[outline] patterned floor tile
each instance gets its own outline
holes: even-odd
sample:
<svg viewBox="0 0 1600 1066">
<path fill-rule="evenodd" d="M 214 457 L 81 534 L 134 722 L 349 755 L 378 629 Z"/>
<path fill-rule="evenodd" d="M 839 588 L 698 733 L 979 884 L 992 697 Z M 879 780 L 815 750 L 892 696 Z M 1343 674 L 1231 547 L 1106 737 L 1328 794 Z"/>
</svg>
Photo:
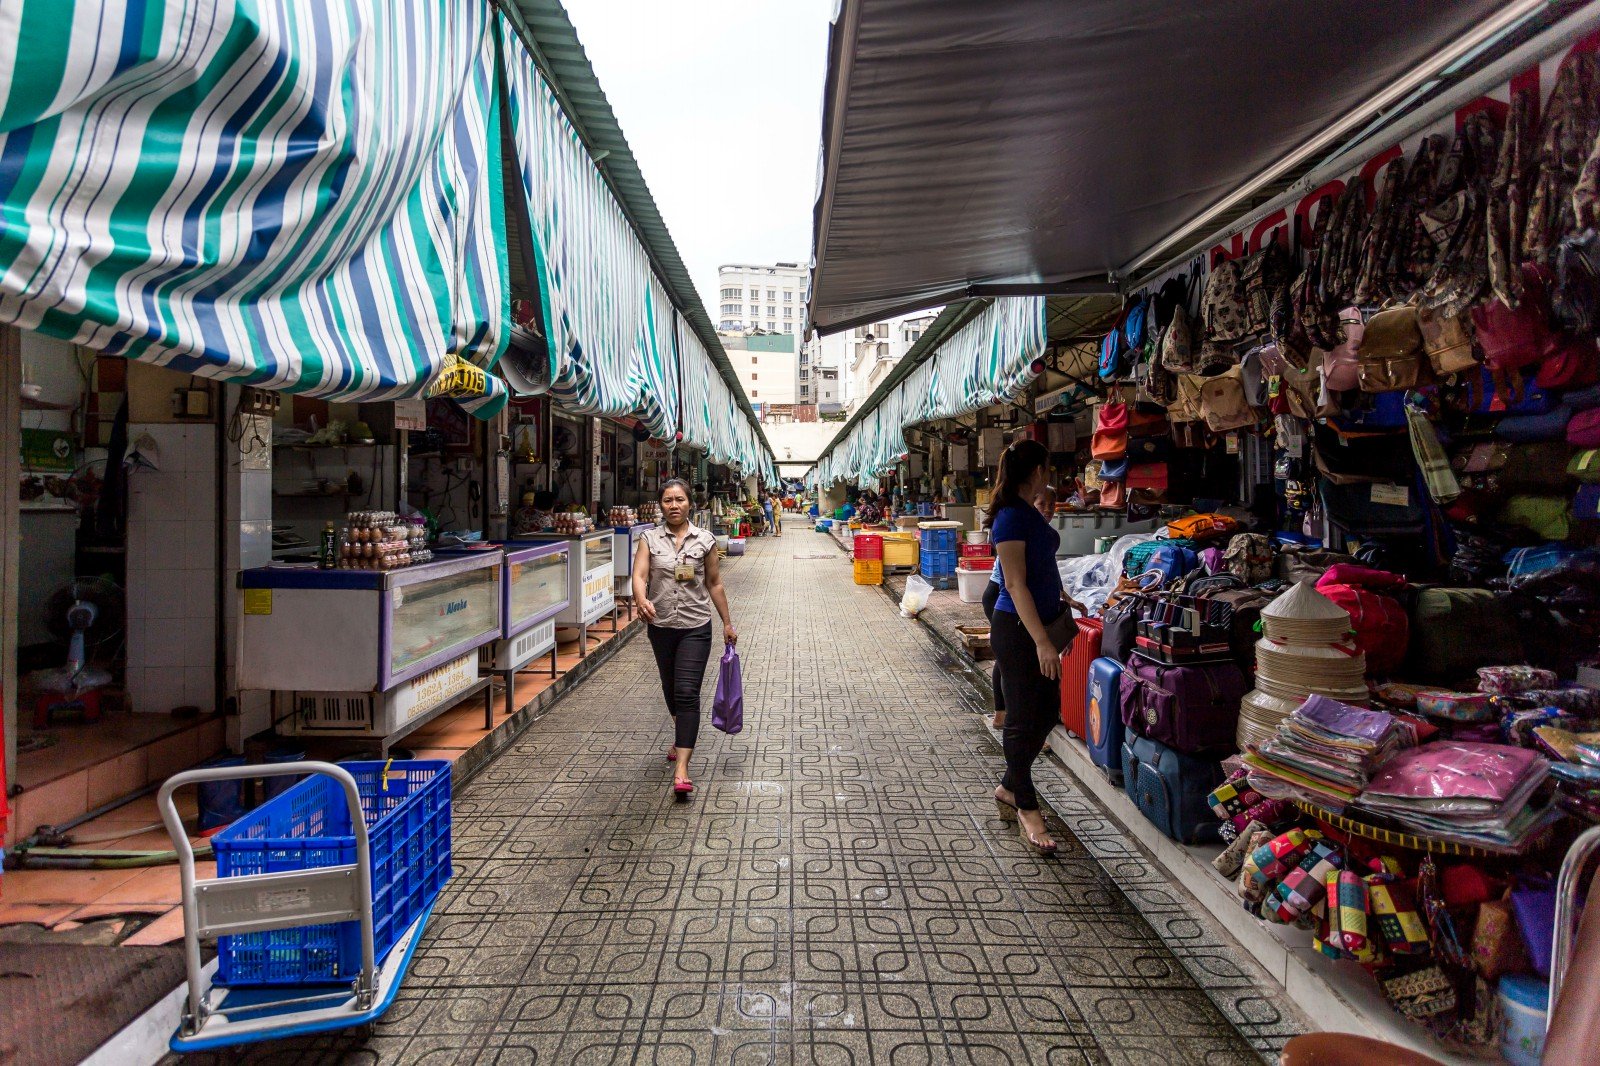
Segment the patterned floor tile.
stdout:
<svg viewBox="0 0 1600 1066">
<path fill-rule="evenodd" d="M 808 1066 L 1261 1062 L 1297 1030 L 1293 1014 L 1216 928 L 1199 919 L 1116 824 L 1063 774 L 1041 767 L 1038 779 L 1062 847 L 1053 859 L 1034 855 L 996 814 L 989 793 L 1000 766 L 997 746 L 977 713 L 983 702 L 938 648 L 876 589 L 855 586 L 838 560 L 797 559 L 778 542 L 752 541 L 750 554 L 727 565 L 745 667 L 745 732 L 731 738 L 704 726 L 692 769 L 698 789 L 689 803 L 674 803 L 664 751 L 671 738 L 648 645 L 638 640 L 557 703 L 467 785 L 455 802 L 454 876 L 442 896 L 399 999 L 369 1038 L 331 1037 L 264 1045 L 228 1061 Z"/>
</svg>

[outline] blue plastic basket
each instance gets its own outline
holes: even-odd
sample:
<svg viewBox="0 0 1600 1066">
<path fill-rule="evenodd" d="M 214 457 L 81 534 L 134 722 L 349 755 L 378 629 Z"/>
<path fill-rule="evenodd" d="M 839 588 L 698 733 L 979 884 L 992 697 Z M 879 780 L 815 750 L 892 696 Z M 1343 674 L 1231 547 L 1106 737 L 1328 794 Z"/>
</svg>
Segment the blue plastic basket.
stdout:
<svg viewBox="0 0 1600 1066">
<path fill-rule="evenodd" d="M 920 535 L 921 547 L 924 552 L 955 552 L 957 548 L 958 529 L 936 528 L 934 529 L 920 529 Z"/>
<path fill-rule="evenodd" d="M 356 780 L 370 840 L 375 952 L 379 962 L 436 896 L 451 873 L 451 765 L 445 761 L 372 761 L 341 764 Z M 259 807 L 212 838 L 220 878 L 356 863 L 355 846 L 346 799 L 339 783 L 325 774 L 315 774 Z M 360 925 L 352 921 L 219 937 L 216 985 L 243 986 L 344 983 L 359 973 L 361 964 Z"/>
<path fill-rule="evenodd" d="M 956 570 L 957 556 L 956 550 L 930 550 L 925 548 L 920 553 L 919 566 L 922 577 L 952 576 Z"/>
</svg>

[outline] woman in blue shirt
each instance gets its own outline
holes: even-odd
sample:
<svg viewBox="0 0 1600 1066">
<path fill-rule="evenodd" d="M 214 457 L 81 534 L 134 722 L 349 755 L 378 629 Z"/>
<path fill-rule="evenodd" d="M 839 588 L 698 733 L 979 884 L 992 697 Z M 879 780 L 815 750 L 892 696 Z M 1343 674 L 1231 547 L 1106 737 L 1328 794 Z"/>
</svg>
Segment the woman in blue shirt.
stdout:
<svg viewBox="0 0 1600 1066">
<path fill-rule="evenodd" d="M 1058 845 L 1048 836 L 1030 771 L 1059 716 L 1060 655 L 1072 644 L 1070 635 L 1059 645 L 1051 638 L 1050 625 L 1069 615 L 1073 603 L 1064 594 L 1055 559 L 1061 536 L 1032 504 L 1048 481 L 1048 454 L 1042 443 L 1021 439 L 1003 452 L 988 514 L 1003 585 L 995 604 L 990 639 L 997 660 L 1006 710 L 1002 735 L 1007 771 L 993 794 L 1002 817 L 1018 819 L 1023 840 L 1042 854 L 1053 853 Z"/>
</svg>

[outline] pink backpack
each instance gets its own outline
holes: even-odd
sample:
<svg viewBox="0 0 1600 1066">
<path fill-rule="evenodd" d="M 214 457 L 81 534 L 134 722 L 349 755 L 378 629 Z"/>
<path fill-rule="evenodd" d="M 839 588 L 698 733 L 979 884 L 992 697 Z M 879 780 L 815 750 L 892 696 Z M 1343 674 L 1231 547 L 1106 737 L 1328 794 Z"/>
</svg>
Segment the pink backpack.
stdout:
<svg viewBox="0 0 1600 1066">
<path fill-rule="evenodd" d="M 1323 354 L 1323 363 L 1325 386 L 1332 391 L 1346 391 L 1357 388 L 1359 384 L 1359 362 L 1357 351 L 1364 336 L 1364 325 L 1360 310 L 1350 306 L 1339 313 L 1343 339 L 1341 343 Z"/>
<path fill-rule="evenodd" d="M 1331 567 L 1316 583 L 1319 591 L 1350 614 L 1357 647 L 1365 653 L 1368 672 L 1381 677 L 1392 673 L 1399 668 L 1404 659 L 1409 639 L 1409 621 L 1403 605 L 1389 593 L 1404 588 L 1407 580 L 1402 576 L 1353 564 L 1339 563 Z"/>
</svg>

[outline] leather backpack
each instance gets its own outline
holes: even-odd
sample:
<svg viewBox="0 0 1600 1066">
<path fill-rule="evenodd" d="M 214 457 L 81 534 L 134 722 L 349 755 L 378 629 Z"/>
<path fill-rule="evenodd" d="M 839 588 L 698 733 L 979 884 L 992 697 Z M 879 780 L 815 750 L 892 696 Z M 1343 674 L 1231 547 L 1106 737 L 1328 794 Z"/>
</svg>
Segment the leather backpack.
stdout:
<svg viewBox="0 0 1600 1066">
<path fill-rule="evenodd" d="M 1424 346 L 1417 308 L 1409 303 L 1382 309 L 1365 323 L 1357 353 L 1357 374 L 1360 391 L 1374 393 L 1410 389 L 1421 383 Z"/>
</svg>

